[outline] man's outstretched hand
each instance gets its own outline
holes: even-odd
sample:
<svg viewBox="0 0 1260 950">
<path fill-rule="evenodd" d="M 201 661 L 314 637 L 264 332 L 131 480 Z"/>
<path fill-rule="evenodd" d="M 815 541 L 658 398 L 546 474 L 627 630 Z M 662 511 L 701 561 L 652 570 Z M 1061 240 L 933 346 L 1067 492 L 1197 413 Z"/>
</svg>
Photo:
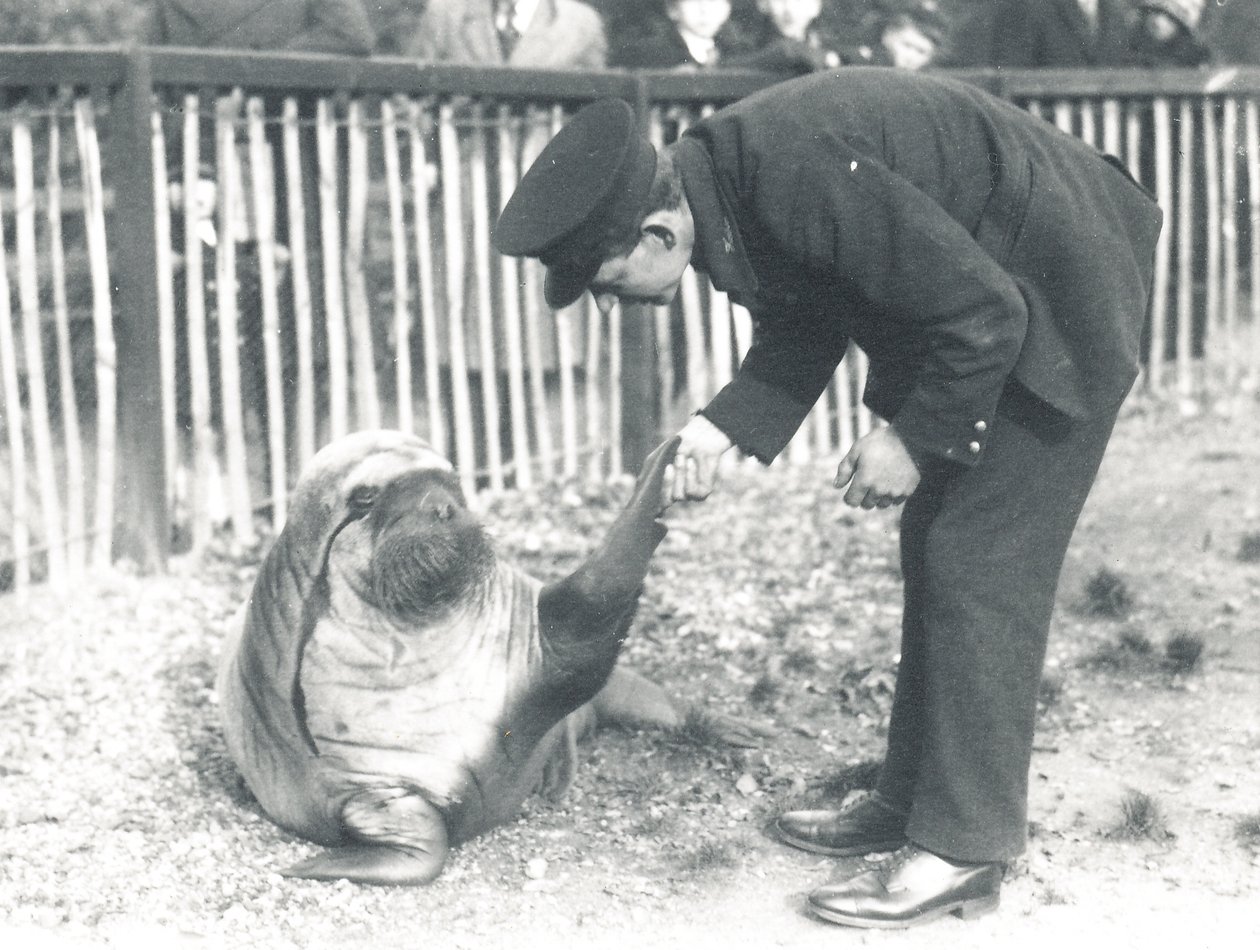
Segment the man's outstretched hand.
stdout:
<svg viewBox="0 0 1260 950">
<path fill-rule="evenodd" d="M 679 443 L 670 472 L 666 476 L 667 503 L 685 500 L 703 500 L 711 493 L 716 484 L 720 460 L 733 446 L 731 440 L 703 415 L 694 415 L 678 433 Z"/>
<path fill-rule="evenodd" d="M 892 426 L 885 426 L 873 430 L 855 442 L 838 467 L 834 483 L 837 489 L 849 484 L 843 500 L 849 505 L 866 509 L 889 507 L 903 503 L 919 484 L 920 472 L 909 451 Z"/>
</svg>

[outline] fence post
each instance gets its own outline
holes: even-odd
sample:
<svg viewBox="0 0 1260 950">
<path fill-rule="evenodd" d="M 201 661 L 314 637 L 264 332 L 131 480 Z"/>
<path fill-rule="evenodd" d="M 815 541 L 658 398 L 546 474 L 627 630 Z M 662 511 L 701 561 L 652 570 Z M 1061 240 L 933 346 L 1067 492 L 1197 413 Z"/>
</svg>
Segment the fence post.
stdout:
<svg viewBox="0 0 1260 950">
<path fill-rule="evenodd" d="M 118 414 L 118 474 L 114 556 L 130 558 L 144 572 L 165 570 L 169 551 L 169 516 L 166 497 L 166 477 L 161 415 L 160 339 L 156 257 L 155 202 L 151 116 L 153 87 L 148 52 L 127 50 L 124 83 L 113 93 L 109 127 L 114 189 L 113 218 L 116 230 L 110 243 L 113 259 L 117 353 Z"/>
<path fill-rule="evenodd" d="M 623 305 L 620 336 L 622 405 L 621 437 L 622 463 L 627 471 L 636 472 L 661 438 L 661 407 L 657 405 L 655 327 L 653 309 L 645 304 Z M 649 86 L 646 79 L 638 76 L 634 82 L 633 104 L 643 133 L 647 132 L 650 109 Z"/>
</svg>

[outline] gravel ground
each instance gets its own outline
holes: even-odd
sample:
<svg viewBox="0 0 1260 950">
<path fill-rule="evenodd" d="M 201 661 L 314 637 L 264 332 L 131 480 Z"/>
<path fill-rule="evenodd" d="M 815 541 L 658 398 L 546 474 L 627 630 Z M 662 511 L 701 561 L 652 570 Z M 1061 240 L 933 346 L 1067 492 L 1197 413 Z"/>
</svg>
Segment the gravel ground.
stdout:
<svg viewBox="0 0 1260 950">
<path fill-rule="evenodd" d="M 849 512 L 827 484 L 835 463 L 735 473 L 710 503 L 673 513 L 625 659 L 688 703 L 774 723 L 780 738 L 748 753 L 713 747 L 700 731 L 672 736 L 605 728 L 585 747 L 579 779 L 561 802 L 529 801 L 519 821 L 456 850 L 441 879 L 426 888 L 376 888 L 286 880 L 277 870 L 313 853 L 313 846 L 277 829 L 260 814 L 223 750 L 212 684 L 218 644 L 254 573 L 259 552 L 218 551 L 157 578 L 115 573 L 63 590 L 0 597 L 0 946 L 494 947 L 829 947 L 845 942 L 912 947 L 1061 946 L 1066 939 L 1113 947 L 1236 947 L 1260 938 L 1260 626 L 1260 549 L 1260 482 L 1260 415 L 1250 403 L 1231 420 L 1142 405 L 1125 417 L 1067 562 L 1051 649 L 1032 784 L 1030 851 L 1008 873 L 1000 912 L 967 925 L 953 919 L 911 932 L 862 932 L 818 923 L 801 910 L 808 889 L 860 867 L 864 859 L 822 860 L 778 845 L 764 831 L 778 810 L 861 785 L 881 747 L 895 668 L 899 597 L 894 514 Z M 486 515 L 503 549 L 546 578 L 576 565 L 626 494 L 623 485 L 583 495 L 570 489 L 495 500 Z M 1200 661 L 1178 672 L 1169 658 L 1179 633 L 1203 642 Z M 1147 794 L 1154 808 L 1125 822 L 1122 805 L 1134 791 Z M 1104 602 L 1089 587 L 1104 567 L 1113 579 Z"/>
</svg>

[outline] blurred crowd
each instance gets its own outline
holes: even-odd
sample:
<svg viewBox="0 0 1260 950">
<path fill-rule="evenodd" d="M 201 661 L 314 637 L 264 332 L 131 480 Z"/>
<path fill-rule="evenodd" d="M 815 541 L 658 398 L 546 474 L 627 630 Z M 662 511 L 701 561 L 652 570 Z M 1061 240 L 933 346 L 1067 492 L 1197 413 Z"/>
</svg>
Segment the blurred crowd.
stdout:
<svg viewBox="0 0 1260 950">
<path fill-rule="evenodd" d="M 1191 67 L 1214 63 L 1260 64 L 1260 0 L 150 0 L 142 40 L 158 44 L 300 50 L 413 57 L 421 61 L 537 68 L 690 70 L 753 69 L 791 75 L 847 65 L 878 65 L 909 69 L 930 67 L 1015 68 Z"/>
</svg>

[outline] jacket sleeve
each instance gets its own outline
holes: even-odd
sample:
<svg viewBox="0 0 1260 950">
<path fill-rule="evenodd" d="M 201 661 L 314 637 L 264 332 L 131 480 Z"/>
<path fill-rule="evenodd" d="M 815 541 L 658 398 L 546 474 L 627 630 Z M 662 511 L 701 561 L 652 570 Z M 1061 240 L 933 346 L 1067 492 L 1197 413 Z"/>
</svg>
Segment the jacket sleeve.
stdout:
<svg viewBox="0 0 1260 950">
<path fill-rule="evenodd" d="M 777 245 L 819 278 L 845 282 L 858 298 L 870 302 L 879 335 L 894 342 L 901 335 L 923 343 L 926 353 L 907 397 L 891 423 L 912 447 L 967 465 L 978 460 L 1003 387 L 1017 360 L 1027 331 L 1029 310 L 1015 280 L 935 200 L 881 163 L 834 139 L 820 139 L 806 147 L 793 174 L 778 176 L 757 191 L 755 214 Z M 763 359 L 750 368 L 767 384 L 790 392 L 792 387 L 783 377 L 783 361 Z"/>
<path fill-rule="evenodd" d="M 701 412 L 742 451 L 767 465 L 784 449 L 830 381 L 847 348 L 848 340 L 833 315 L 795 311 L 754 315 L 753 341 L 736 375 Z"/>
</svg>

